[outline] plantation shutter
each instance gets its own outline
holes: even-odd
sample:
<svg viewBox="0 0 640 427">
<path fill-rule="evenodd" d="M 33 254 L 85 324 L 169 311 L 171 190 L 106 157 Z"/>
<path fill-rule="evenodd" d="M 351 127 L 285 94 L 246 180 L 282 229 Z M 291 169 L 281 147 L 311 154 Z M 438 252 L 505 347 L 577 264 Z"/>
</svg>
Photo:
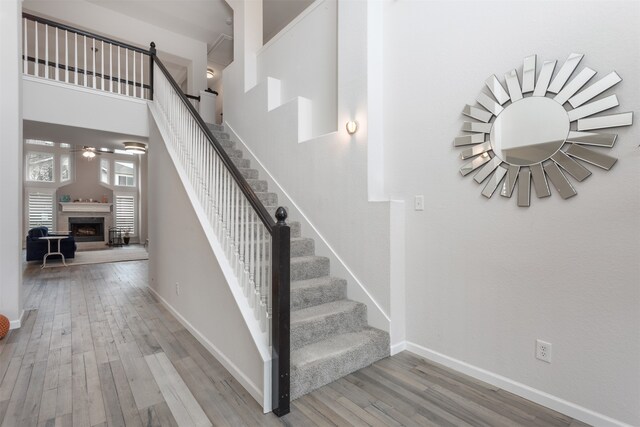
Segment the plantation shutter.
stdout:
<svg viewBox="0 0 640 427">
<path fill-rule="evenodd" d="M 116 196 L 116 216 L 115 221 L 117 227 L 123 230 L 129 230 L 131 234 L 135 234 L 135 200 L 134 196 Z"/>
<path fill-rule="evenodd" d="M 51 231 L 53 228 L 53 194 L 39 193 L 29 193 L 28 198 L 28 217 L 29 229 L 36 227 L 45 226 Z"/>
</svg>

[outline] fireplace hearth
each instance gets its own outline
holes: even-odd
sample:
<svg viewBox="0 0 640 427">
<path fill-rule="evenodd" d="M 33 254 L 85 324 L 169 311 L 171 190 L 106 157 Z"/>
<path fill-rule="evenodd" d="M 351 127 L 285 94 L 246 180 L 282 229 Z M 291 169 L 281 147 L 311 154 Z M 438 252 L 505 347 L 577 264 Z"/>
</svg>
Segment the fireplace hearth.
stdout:
<svg viewBox="0 0 640 427">
<path fill-rule="evenodd" d="M 101 242 L 105 240 L 105 236 L 104 217 L 69 217 L 69 229 L 77 242 Z"/>
</svg>

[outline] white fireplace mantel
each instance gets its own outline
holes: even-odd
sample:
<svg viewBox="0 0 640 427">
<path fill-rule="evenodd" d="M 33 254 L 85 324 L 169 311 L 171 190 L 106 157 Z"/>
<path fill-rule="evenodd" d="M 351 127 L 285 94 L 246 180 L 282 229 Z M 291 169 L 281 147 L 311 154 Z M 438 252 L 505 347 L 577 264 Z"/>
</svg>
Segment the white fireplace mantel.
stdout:
<svg viewBox="0 0 640 427">
<path fill-rule="evenodd" d="M 106 203 L 95 203 L 73 202 L 60 202 L 60 211 L 64 213 L 111 213 L 112 204 Z"/>
</svg>

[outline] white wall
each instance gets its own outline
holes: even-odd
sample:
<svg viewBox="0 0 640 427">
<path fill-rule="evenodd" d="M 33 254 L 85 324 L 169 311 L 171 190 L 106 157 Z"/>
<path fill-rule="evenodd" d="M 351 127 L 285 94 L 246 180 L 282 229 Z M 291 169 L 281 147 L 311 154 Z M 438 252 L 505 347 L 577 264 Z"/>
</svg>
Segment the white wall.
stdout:
<svg viewBox="0 0 640 427">
<path fill-rule="evenodd" d="M 262 400 L 255 395 L 262 394 L 265 364 L 242 317 L 217 260 L 201 226 L 177 172 L 170 158 L 159 131 L 150 116 L 151 128 L 149 156 L 148 202 L 149 222 L 149 285 L 182 319 L 190 324 L 197 337 L 208 341 L 209 347 L 220 361 L 228 368 L 262 405 Z M 176 282 L 180 287 L 180 293 L 176 294 Z"/>
<path fill-rule="evenodd" d="M 19 0 L 3 0 L 0 4 L 0 73 L 0 144 L 0 214 L 0 222 L 3 226 L 3 243 L 0 247 L 0 312 L 10 319 L 12 327 L 20 326 L 20 317 L 22 313 L 22 291 L 21 250 L 23 237 L 21 232 L 22 200 L 22 158 L 22 77 L 20 57 L 21 53 L 21 27 L 20 22 L 21 6 Z"/>
<path fill-rule="evenodd" d="M 460 113 L 465 104 L 473 104 L 487 77 L 521 67 L 523 57 L 538 53 L 538 69 L 543 60 L 559 60 L 557 70 L 571 51 L 586 54 L 580 67 L 588 66 L 598 71 L 594 81 L 615 69 L 625 81 L 614 87 L 622 105 L 615 112 L 640 110 L 640 4 L 636 2 L 591 2 L 587 5 L 574 2 L 435 2 L 397 1 L 385 3 L 384 33 L 385 168 L 387 191 L 394 197 L 406 199 L 407 336 L 410 342 L 443 355 L 520 383 L 583 407 L 582 418 L 591 411 L 634 425 L 640 424 L 640 197 L 638 172 L 640 124 L 615 130 L 620 138 L 610 153 L 620 159 L 609 173 L 590 166 L 593 176 L 575 185 L 578 196 L 565 201 L 555 193 L 550 198 L 538 199 L 533 195 L 530 209 L 517 208 L 515 200 L 494 195 L 489 201 L 480 195 L 482 188 L 469 177 L 461 177 L 459 151 L 451 145 L 464 120 Z M 552 364 L 546 364 L 533 358 L 536 338 L 553 343 Z M 413 212 L 413 195 L 425 194 L 426 211 Z M 606 419 L 594 414 L 597 425 L 607 425 Z"/>
<path fill-rule="evenodd" d="M 187 66 L 187 93 L 196 94 L 201 90 L 206 89 L 207 48 L 206 43 L 175 33 L 159 27 L 86 1 L 70 0 L 44 1 L 34 1 L 28 0 L 24 2 L 25 10 L 96 33 L 114 38 L 144 48 L 148 48 L 151 41 L 155 41 L 159 56 L 177 64 Z"/>
<path fill-rule="evenodd" d="M 313 101 L 312 111 L 311 136 L 316 136 L 335 131 L 337 126 L 337 5 L 335 0 L 319 1 L 307 11 L 298 16 L 286 27 L 266 44 L 258 53 L 258 81 L 267 77 L 275 78 L 282 82 L 280 97 L 282 104 L 301 96 Z"/>
<path fill-rule="evenodd" d="M 143 137 L 148 137 L 147 101 L 121 95 L 117 95 L 35 77 L 24 76 L 23 97 L 24 101 L 23 112 L 24 119 L 33 121 L 79 128 L 84 128 Z"/>
<path fill-rule="evenodd" d="M 332 273 L 348 280 L 348 297 L 367 303 L 370 321 L 376 326 L 388 330 L 390 269 L 389 264 L 389 205 L 384 203 L 369 203 L 367 196 L 367 51 L 361 47 L 367 44 L 367 2 L 338 2 L 337 24 L 330 22 L 337 18 L 331 0 L 319 2 L 308 10 L 312 16 L 301 16 L 286 35 L 282 34 L 275 38 L 257 55 L 257 86 L 251 84 L 255 70 L 251 65 L 256 40 L 262 38 L 253 25 L 254 14 L 246 12 L 255 2 L 232 2 L 234 17 L 235 60 L 224 72 L 225 107 L 224 118 L 228 129 L 234 132 L 252 151 L 282 187 L 292 202 L 286 200 L 280 191 L 280 203 L 306 216 L 307 222 L 299 215 L 291 214 L 289 220 L 302 220 L 302 234 L 310 237 L 323 236 L 330 246 L 316 238 L 316 254 L 331 257 Z M 295 88 L 337 94 L 337 119 L 332 120 L 335 131 L 299 144 L 300 129 L 309 117 L 303 112 L 309 105 L 316 111 L 316 98 L 311 98 L 309 102 L 297 97 Z M 325 46 L 329 51 L 297 48 L 287 52 L 278 45 L 315 46 L 321 38 L 334 39 L 336 30 L 342 35 L 335 46 Z M 361 129 L 355 136 L 348 136 L 343 124 L 354 118 L 360 121 Z M 306 69 L 307 63 L 314 63 L 318 68 L 312 73 L 301 73 L 293 78 L 296 69 Z M 280 90 L 268 73 L 281 76 Z M 320 60 L 330 56 L 337 58 L 337 62 Z M 282 59 L 280 70 L 274 56 Z M 327 23 L 323 26 L 315 24 L 320 21 Z M 269 191 L 278 191 L 273 185 Z"/>
</svg>

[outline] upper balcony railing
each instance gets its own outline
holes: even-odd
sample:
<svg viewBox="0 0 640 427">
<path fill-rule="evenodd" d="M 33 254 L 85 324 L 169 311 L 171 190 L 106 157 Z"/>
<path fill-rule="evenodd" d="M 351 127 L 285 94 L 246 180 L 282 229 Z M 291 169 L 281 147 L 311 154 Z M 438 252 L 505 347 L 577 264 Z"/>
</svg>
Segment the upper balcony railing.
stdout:
<svg viewBox="0 0 640 427">
<path fill-rule="evenodd" d="M 23 12 L 23 74 L 29 75 L 142 99 L 152 99 L 152 70 L 149 51 L 124 43 L 77 29 Z"/>
</svg>

